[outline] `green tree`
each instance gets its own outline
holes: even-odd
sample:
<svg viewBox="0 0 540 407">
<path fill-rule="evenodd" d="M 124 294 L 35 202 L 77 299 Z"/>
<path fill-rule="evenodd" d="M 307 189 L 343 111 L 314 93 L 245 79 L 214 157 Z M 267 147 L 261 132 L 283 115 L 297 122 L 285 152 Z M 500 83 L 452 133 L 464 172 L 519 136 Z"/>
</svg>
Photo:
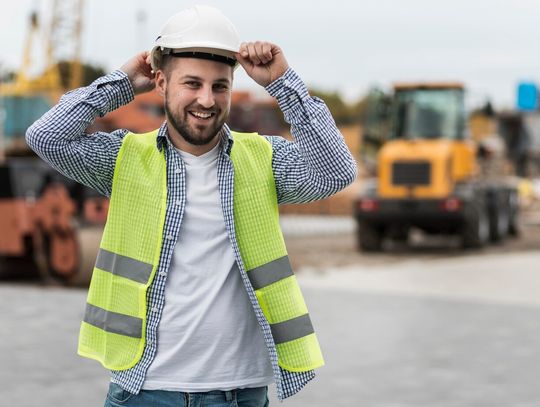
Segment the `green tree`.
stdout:
<svg viewBox="0 0 540 407">
<path fill-rule="evenodd" d="M 86 86 L 88 85 L 101 76 L 105 75 L 105 70 L 101 67 L 84 63 L 82 63 L 83 75 L 82 86 Z M 60 61 L 58 65 L 62 81 L 62 87 L 68 88 L 70 83 L 72 64 L 68 61 Z"/>
<path fill-rule="evenodd" d="M 355 101 L 349 103 L 344 100 L 340 93 L 335 91 L 331 92 L 327 92 L 316 89 L 311 89 L 309 93 L 313 96 L 316 96 L 322 99 L 326 104 L 338 125 L 346 125 L 360 123 L 362 119 L 366 106 L 366 96 L 362 96 Z"/>
<path fill-rule="evenodd" d="M 339 92 L 325 92 L 320 90 L 314 89 L 310 89 L 310 95 L 318 97 L 322 99 L 326 104 L 333 116 L 335 120 L 338 125 L 349 124 L 355 121 L 351 114 L 351 109 L 349 105 L 345 102 Z"/>
</svg>

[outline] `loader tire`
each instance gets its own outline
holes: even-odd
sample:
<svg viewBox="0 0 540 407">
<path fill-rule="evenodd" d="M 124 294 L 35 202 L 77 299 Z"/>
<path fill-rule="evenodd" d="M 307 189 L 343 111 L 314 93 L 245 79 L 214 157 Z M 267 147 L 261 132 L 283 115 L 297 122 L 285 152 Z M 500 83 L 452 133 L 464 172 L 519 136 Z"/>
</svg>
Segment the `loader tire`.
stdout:
<svg viewBox="0 0 540 407">
<path fill-rule="evenodd" d="M 382 243 L 383 237 L 381 228 L 374 225 L 368 222 L 364 221 L 359 221 L 358 224 L 357 236 L 358 248 L 360 251 L 369 252 L 378 252 L 382 250 Z"/>
<path fill-rule="evenodd" d="M 521 231 L 519 219 L 519 209 L 518 194 L 516 190 L 511 190 L 509 197 L 509 235 L 513 237 L 519 236 Z"/>
<path fill-rule="evenodd" d="M 489 213 L 489 218 L 490 240 L 493 242 L 499 242 L 505 239 L 509 232 L 510 226 L 510 210 L 508 201 L 505 196 L 505 199 L 499 199 L 496 203 L 491 209 Z"/>
<path fill-rule="evenodd" d="M 465 221 L 461 231 L 462 245 L 464 249 L 475 248 L 482 248 L 488 241 L 490 236 L 489 219 L 487 211 L 482 207 L 477 207 L 472 211 L 470 212 Z"/>
</svg>

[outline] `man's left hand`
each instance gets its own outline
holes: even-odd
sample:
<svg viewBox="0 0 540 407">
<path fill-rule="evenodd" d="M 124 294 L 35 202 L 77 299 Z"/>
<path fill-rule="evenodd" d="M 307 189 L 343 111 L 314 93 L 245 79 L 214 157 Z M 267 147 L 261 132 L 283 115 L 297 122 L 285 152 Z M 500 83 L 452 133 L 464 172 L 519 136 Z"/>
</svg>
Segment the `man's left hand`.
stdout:
<svg viewBox="0 0 540 407">
<path fill-rule="evenodd" d="M 267 42 L 256 41 L 256 42 L 241 43 L 239 51 L 236 55 L 237 60 L 251 78 L 260 85 L 265 87 L 283 75 L 288 68 L 288 64 L 282 51 L 277 45 Z"/>
</svg>

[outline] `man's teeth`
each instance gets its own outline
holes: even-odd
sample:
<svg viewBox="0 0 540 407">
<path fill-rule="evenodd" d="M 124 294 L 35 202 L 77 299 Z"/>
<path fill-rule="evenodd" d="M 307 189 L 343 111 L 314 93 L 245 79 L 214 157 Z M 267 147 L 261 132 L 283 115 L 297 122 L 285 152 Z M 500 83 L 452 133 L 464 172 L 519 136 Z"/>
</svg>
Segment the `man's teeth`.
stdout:
<svg viewBox="0 0 540 407">
<path fill-rule="evenodd" d="M 212 115 L 212 113 L 208 113 L 198 112 L 192 111 L 191 114 L 199 118 L 204 119 L 210 118 Z"/>
</svg>

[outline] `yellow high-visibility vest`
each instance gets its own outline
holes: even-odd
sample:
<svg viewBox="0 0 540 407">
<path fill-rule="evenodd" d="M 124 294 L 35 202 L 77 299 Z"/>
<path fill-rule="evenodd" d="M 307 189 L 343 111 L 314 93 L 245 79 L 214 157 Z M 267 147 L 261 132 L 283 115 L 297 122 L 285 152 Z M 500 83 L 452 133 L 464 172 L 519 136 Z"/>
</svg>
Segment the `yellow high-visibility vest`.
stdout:
<svg viewBox="0 0 540 407">
<path fill-rule="evenodd" d="M 167 200 L 167 178 L 164 151 L 159 151 L 156 145 L 157 130 L 146 134 L 129 133 L 125 136 L 116 161 L 108 217 L 89 289 L 85 314 L 80 331 L 78 353 L 82 356 L 98 360 L 104 367 L 114 370 L 125 370 L 135 366 L 144 352 L 147 317 L 147 293 L 157 269 L 161 252 Z M 262 311 L 269 324 L 277 352 L 279 367 L 294 372 L 308 371 L 324 365 L 324 361 L 302 294 L 291 268 L 280 227 L 276 190 L 272 169 L 272 149 L 269 142 L 255 133 L 233 133 L 234 141 L 230 156 L 234 169 L 234 226 L 242 261 Z"/>
</svg>

